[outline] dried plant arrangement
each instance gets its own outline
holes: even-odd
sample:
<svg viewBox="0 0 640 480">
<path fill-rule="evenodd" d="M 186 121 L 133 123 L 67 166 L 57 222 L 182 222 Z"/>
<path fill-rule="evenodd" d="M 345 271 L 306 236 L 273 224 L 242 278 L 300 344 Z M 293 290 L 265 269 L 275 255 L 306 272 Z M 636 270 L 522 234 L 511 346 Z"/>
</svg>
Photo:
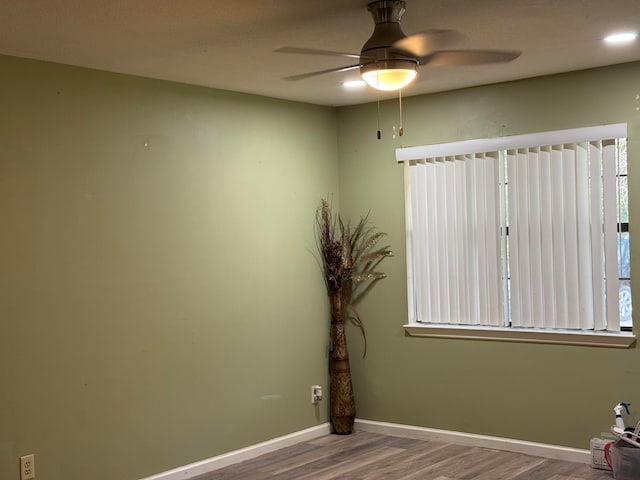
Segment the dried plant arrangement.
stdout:
<svg viewBox="0 0 640 480">
<path fill-rule="evenodd" d="M 337 434 L 352 434 L 355 415 L 355 407 L 345 331 L 345 321 L 352 321 L 359 327 L 365 341 L 364 356 L 367 348 L 365 328 L 356 306 L 386 274 L 376 269 L 381 261 L 393 254 L 388 246 L 378 247 L 379 242 L 386 234 L 378 231 L 369 223 L 368 214 L 361 218 L 354 227 L 339 216 L 334 215 L 327 200 L 323 198 L 316 212 L 316 240 L 331 308 L 330 347 L 330 416 L 333 432 Z"/>
</svg>

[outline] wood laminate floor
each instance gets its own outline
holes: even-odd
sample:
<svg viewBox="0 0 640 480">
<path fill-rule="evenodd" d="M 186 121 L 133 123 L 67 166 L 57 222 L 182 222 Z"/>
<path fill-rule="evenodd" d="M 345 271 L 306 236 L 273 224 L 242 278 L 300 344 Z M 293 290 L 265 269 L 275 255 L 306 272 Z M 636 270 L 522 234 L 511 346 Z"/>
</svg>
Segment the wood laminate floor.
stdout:
<svg viewBox="0 0 640 480">
<path fill-rule="evenodd" d="M 555 460 L 484 448 L 464 446 L 363 432 L 357 432 L 347 436 L 328 435 L 289 447 L 197 477 L 197 480 L 323 480 L 336 479 L 359 480 L 575 480 L 609 480 L 613 478 L 611 472 L 593 469 L 587 464 Z"/>
</svg>

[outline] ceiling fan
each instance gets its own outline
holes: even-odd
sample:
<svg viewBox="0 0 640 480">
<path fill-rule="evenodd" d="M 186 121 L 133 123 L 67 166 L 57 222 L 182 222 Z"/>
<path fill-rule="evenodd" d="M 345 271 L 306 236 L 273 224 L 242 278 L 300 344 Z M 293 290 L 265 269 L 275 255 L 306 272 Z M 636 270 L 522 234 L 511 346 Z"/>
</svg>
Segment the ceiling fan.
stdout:
<svg viewBox="0 0 640 480">
<path fill-rule="evenodd" d="M 362 48 L 360 54 L 296 47 L 281 47 L 274 52 L 346 57 L 359 59 L 357 64 L 286 77 L 285 80 L 295 81 L 318 75 L 359 69 L 363 80 L 375 89 L 386 91 L 399 90 L 413 81 L 417 75 L 416 67 L 421 66 L 458 66 L 509 62 L 517 58 L 521 52 L 496 50 L 441 50 L 459 39 L 459 34 L 451 30 L 429 30 L 408 36 L 401 29 L 400 20 L 405 11 L 405 0 L 377 0 L 368 4 L 368 11 L 372 14 L 375 24 L 373 34 Z"/>
</svg>

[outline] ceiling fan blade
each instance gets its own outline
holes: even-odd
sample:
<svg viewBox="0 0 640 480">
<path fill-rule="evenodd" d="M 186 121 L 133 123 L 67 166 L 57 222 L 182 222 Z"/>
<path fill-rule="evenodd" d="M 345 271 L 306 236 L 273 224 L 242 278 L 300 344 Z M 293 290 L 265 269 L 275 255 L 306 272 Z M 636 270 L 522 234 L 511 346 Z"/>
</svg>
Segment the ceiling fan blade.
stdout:
<svg viewBox="0 0 640 480">
<path fill-rule="evenodd" d="M 353 65 L 345 67 L 342 67 L 313 72 L 285 77 L 283 78 L 284 80 L 293 81 L 301 80 L 307 78 L 328 73 L 337 73 L 352 70 L 360 67 L 362 65 L 358 64 L 357 65 Z"/>
<path fill-rule="evenodd" d="M 286 46 L 278 49 L 274 50 L 274 52 L 281 53 L 288 53 L 301 54 L 314 55 L 333 56 L 337 56 L 353 58 L 360 58 L 359 54 L 317 49 L 298 47 L 290 47 Z"/>
<path fill-rule="evenodd" d="M 457 32 L 453 30 L 443 30 L 431 29 L 408 36 L 392 44 L 392 48 L 405 51 L 417 57 L 424 57 L 437 50 L 440 50 L 447 47 L 461 39 L 461 35 Z"/>
<path fill-rule="evenodd" d="M 488 50 L 446 50 L 442 51 L 435 51 L 428 55 L 418 59 L 420 65 L 426 65 L 432 67 L 439 67 L 473 65 L 510 62 L 520 56 L 522 52 L 510 51 Z"/>
</svg>

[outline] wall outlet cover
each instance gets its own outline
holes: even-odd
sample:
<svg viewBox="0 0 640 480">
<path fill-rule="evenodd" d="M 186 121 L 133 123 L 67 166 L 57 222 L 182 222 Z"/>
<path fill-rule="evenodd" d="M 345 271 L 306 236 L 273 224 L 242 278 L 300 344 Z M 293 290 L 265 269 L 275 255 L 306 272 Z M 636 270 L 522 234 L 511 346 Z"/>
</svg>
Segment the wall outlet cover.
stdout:
<svg viewBox="0 0 640 480">
<path fill-rule="evenodd" d="M 35 458 L 34 454 L 31 454 L 20 457 L 20 480 L 28 480 L 35 479 Z"/>
</svg>

